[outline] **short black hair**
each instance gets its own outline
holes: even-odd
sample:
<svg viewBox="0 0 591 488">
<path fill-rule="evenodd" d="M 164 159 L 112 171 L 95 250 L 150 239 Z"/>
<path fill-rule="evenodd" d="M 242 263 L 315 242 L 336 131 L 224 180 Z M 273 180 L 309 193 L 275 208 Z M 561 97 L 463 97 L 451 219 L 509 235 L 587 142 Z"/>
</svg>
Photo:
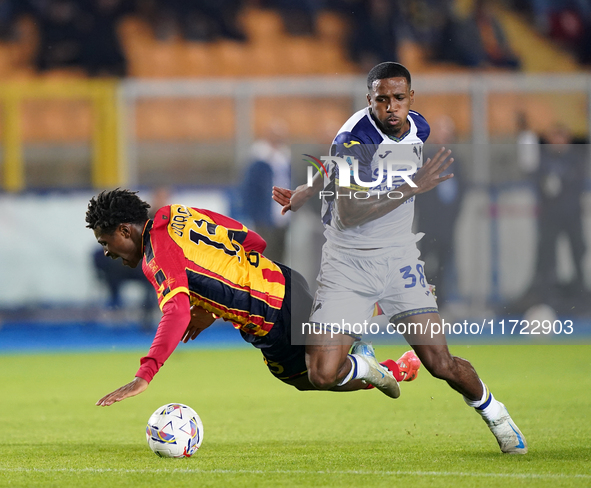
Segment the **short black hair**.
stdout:
<svg viewBox="0 0 591 488">
<path fill-rule="evenodd" d="M 91 198 L 86 214 L 86 218 L 87 228 L 94 229 L 99 228 L 107 234 L 112 234 L 121 223 L 144 224 L 148 219 L 148 211 L 150 205 L 138 197 L 136 192 L 117 188 L 110 191 L 103 191 L 96 197 Z"/>
<path fill-rule="evenodd" d="M 411 75 L 407 68 L 401 64 L 396 62 L 384 62 L 375 66 L 369 71 L 367 79 L 367 87 L 370 92 L 376 79 L 377 80 L 389 78 L 401 77 L 405 78 L 409 87 L 411 86 Z"/>
</svg>

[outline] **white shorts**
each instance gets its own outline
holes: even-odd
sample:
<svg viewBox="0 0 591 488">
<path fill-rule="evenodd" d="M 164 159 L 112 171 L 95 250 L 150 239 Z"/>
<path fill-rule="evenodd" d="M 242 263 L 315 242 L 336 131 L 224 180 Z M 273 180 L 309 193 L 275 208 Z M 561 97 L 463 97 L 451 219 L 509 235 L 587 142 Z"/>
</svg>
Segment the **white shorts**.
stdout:
<svg viewBox="0 0 591 488">
<path fill-rule="evenodd" d="M 397 320 L 413 315 L 438 312 L 435 298 L 431 292 L 424 274 L 424 262 L 419 259 L 420 253 L 414 243 L 406 247 L 372 250 L 367 251 L 343 248 L 328 244 L 324 244 L 320 271 L 317 280 L 318 286 L 313 305 L 310 321 L 317 323 L 362 323 L 370 320 L 373 315 L 375 304 L 378 303 L 387 318 Z"/>
</svg>

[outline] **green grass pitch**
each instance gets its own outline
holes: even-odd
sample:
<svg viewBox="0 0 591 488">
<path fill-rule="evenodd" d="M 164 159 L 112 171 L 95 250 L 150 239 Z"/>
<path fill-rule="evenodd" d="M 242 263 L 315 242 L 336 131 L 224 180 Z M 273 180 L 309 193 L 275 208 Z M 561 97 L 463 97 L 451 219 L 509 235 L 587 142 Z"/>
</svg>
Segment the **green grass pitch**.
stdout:
<svg viewBox="0 0 591 488">
<path fill-rule="evenodd" d="M 523 456 L 502 456 L 494 439 L 478 415 L 466 406 L 460 396 L 422 370 L 416 382 L 403 384 L 401 399 L 393 400 L 375 390 L 349 393 L 299 392 L 274 379 L 266 370 L 259 352 L 253 349 L 183 350 L 182 344 L 143 394 L 107 408 L 94 407 L 95 400 L 132 379 L 142 352 L 15 355 L 0 355 L 0 422 L 3 437 L 0 446 L 0 486 L 203 487 L 274 487 L 315 486 L 380 487 L 407 486 L 418 487 L 591 486 L 591 358 L 589 346 L 452 346 L 452 353 L 469 358 L 498 399 L 504 402 L 529 441 L 530 454 Z M 187 403 L 199 413 L 206 427 L 202 448 L 190 459 L 160 459 L 148 449 L 144 431 L 147 418 L 157 407 L 170 402 Z M 385 346 L 377 347 L 378 358 L 398 357 L 405 349 Z"/>
</svg>

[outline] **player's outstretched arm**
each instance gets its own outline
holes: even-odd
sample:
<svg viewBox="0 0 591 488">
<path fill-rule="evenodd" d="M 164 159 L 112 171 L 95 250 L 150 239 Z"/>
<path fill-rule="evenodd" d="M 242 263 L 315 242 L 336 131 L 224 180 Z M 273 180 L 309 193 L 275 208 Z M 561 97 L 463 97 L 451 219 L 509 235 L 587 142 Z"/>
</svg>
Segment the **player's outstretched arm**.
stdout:
<svg viewBox="0 0 591 488">
<path fill-rule="evenodd" d="M 312 187 L 308 187 L 307 185 L 300 185 L 294 191 L 284 188 L 273 186 L 272 198 L 283 207 L 282 210 L 282 216 L 290 210 L 294 212 L 303 206 L 305 202 L 315 194 L 322 190 L 323 178 L 321 174 L 317 173 L 314 178 Z"/>
<path fill-rule="evenodd" d="M 191 306 L 191 320 L 181 340 L 184 344 L 190 340 L 194 340 L 200 333 L 211 325 L 216 319 L 212 313 L 198 306 Z"/>
<path fill-rule="evenodd" d="M 150 350 L 146 356 L 140 359 L 141 365 L 134 380 L 100 399 L 95 405 L 100 406 L 108 406 L 114 403 L 139 394 L 145 390 L 152 379 L 177 346 L 186 329 L 186 324 L 190 322 L 190 303 L 188 294 L 182 293 L 177 293 L 165 303 L 161 320 Z"/>
<path fill-rule="evenodd" d="M 428 192 L 444 181 L 453 177 L 453 173 L 445 176 L 441 176 L 453 162 L 454 158 L 449 158 L 451 151 L 442 147 L 433 158 L 429 158 L 426 162 L 416 173 L 413 180 L 417 187 L 413 187 L 406 183 L 395 190 L 400 198 L 388 198 L 383 195 L 379 196 L 375 195 L 365 199 L 345 198 L 340 198 L 336 200 L 338 206 L 340 222 L 346 227 L 355 227 L 379 218 L 397 208 L 410 198 L 418 194 Z"/>
<path fill-rule="evenodd" d="M 149 383 L 144 379 L 136 376 L 133 381 L 121 387 L 109 394 L 105 396 L 96 402 L 96 406 L 109 406 L 116 402 L 121 401 L 129 397 L 135 396 L 141 393 L 147 389 Z"/>
</svg>

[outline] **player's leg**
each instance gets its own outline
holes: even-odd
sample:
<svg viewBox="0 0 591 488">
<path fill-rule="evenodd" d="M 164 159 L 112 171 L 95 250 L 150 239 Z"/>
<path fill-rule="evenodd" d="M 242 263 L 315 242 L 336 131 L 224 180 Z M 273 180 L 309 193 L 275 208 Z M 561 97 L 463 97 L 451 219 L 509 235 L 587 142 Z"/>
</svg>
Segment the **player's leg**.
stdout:
<svg viewBox="0 0 591 488">
<path fill-rule="evenodd" d="M 307 375 L 305 375 L 300 377 L 281 380 L 285 383 L 296 388 L 301 391 L 322 391 L 317 388 L 311 383 Z M 364 390 L 368 390 L 368 384 L 367 384 L 361 380 L 353 380 L 342 386 L 336 386 L 327 391 L 341 392 Z"/>
<path fill-rule="evenodd" d="M 369 260 L 349 255 L 345 252 L 337 253 L 325 248 L 318 280 L 318 286 L 309 320 L 311 326 L 306 329 L 305 337 L 308 372 L 311 383 L 320 389 L 357 389 L 363 386 L 357 379 L 373 385 L 388 396 L 396 399 L 400 393 L 398 384 L 391 372 L 380 365 L 371 346 L 363 347 L 349 353 L 354 341 L 360 339 L 361 324 L 371 317 L 374 309 L 378 289 L 382 286 L 379 275 L 379 265 Z M 373 272 L 367 272 L 366 267 L 374 266 Z"/>
<path fill-rule="evenodd" d="M 283 329 L 284 333 L 262 350 L 265 361 L 271 373 L 280 380 L 300 390 L 330 390 L 334 388 L 348 376 L 352 368 L 348 356 L 353 339 L 344 338 L 339 340 L 333 337 L 333 341 L 327 340 L 324 344 L 305 345 L 292 343 L 288 325 L 283 321 L 278 321 L 275 326 Z M 359 381 L 356 389 L 361 389 L 366 386 Z"/>
<path fill-rule="evenodd" d="M 270 344 L 266 344 L 261 350 L 266 364 L 272 374 L 278 379 L 302 391 L 311 390 L 354 391 L 368 388 L 368 384 L 360 379 L 355 379 L 353 372 L 356 368 L 347 368 L 351 363 L 348 353 L 350 346 L 344 346 L 335 339 L 333 345 L 324 347 L 318 345 L 312 348 L 302 345 L 291 344 L 291 337 L 289 333 L 285 333 Z M 284 332 L 289 329 L 279 321 L 276 326 L 283 327 Z M 340 363 L 337 358 L 337 352 L 344 356 Z M 318 377 L 321 373 L 325 377 Z M 330 364 L 330 369 L 325 366 Z M 311 367 L 313 372 L 309 374 Z"/>
<path fill-rule="evenodd" d="M 289 316 L 283 313 L 281 318 L 276 322 L 272 330 L 267 336 L 252 338 L 242 332 L 243 337 L 262 351 L 267 367 L 274 376 L 284 382 L 301 390 L 357 391 L 373 385 L 389 396 L 396 398 L 400 395 L 397 379 L 414 378 L 420 364 L 411 364 L 407 353 L 397 362 L 388 359 L 385 363 L 378 363 L 372 348 L 368 344 L 357 342 L 353 348 L 354 337 L 342 334 L 328 333 L 314 336 L 307 345 L 294 343 L 291 331 L 292 323 Z"/>
<path fill-rule="evenodd" d="M 282 373 L 305 369 L 300 374 L 296 374 L 286 378 L 276 375 L 282 381 L 303 391 L 308 390 L 351 391 L 367 389 L 368 384 L 359 379 L 352 379 L 354 369 L 348 356 L 350 345 L 345 345 L 347 338 L 340 341 L 334 339 L 331 344 L 307 346 L 303 349 L 298 349 L 298 346 L 291 346 L 284 348 L 284 352 L 279 355 L 284 356 L 273 362 L 267 361 L 268 366 L 273 374 L 280 370 Z M 294 354 L 289 354 L 288 350 L 298 351 Z"/>
<path fill-rule="evenodd" d="M 351 330 L 351 325 L 370 317 L 376 300 L 371 298 L 375 291 L 376 279 L 364 279 L 365 273 L 359 275 L 356 271 L 364 268 L 364 264 L 360 264 L 346 254 L 325 247 L 318 282 L 319 287 L 313 303 L 307 284 L 300 274 L 288 268 L 282 267 L 286 282 L 286 295 L 282 309 L 281 324 L 288 324 L 290 335 L 290 345 L 294 346 L 305 345 L 305 358 L 308 380 L 313 389 L 349 391 L 367 387 L 361 380 L 373 385 L 395 399 L 399 394 L 398 384 L 390 372 L 379 365 L 372 351 L 366 351 L 362 354 L 348 354 L 357 336 Z M 297 387 L 308 387 L 300 378 L 297 382 Z M 279 352 L 282 362 L 287 351 Z M 269 350 L 265 349 L 264 353 L 269 359 Z M 277 322 L 273 329 L 278 327 Z"/>
<path fill-rule="evenodd" d="M 348 356 L 349 352 L 354 341 L 353 337 L 348 336 L 341 334 L 331 334 L 325 332 L 306 345 L 306 362 L 310 383 L 317 389 L 324 390 L 333 388 L 343 381 L 349 374 L 352 370 L 353 366 Z"/>
<path fill-rule="evenodd" d="M 307 362 L 301 358 L 283 359 L 277 361 L 273 361 L 266 359 L 265 361 L 270 370 L 277 378 L 301 391 L 312 390 L 319 390 L 319 388 L 310 382 L 307 370 L 301 365 Z M 421 363 L 413 350 L 405 352 L 397 361 L 389 359 L 379 363 L 385 370 L 389 370 L 390 372 L 398 382 L 405 381 L 413 381 L 417 376 Z M 346 376 L 335 386 L 328 389 L 331 391 L 352 391 L 373 389 L 375 387 L 370 383 L 360 379 L 353 372 L 355 368 L 352 366 Z M 347 357 L 361 354 L 361 349 L 369 345 L 361 342 L 356 342 Z M 286 377 L 282 376 L 289 372 L 293 373 L 295 370 L 301 373 L 296 373 Z"/>
<path fill-rule="evenodd" d="M 316 324 L 316 330 L 322 330 L 322 334 L 309 335 L 306 347 L 306 362 L 308 369 L 308 376 L 311 383 L 316 389 L 339 391 L 351 391 L 361 389 L 367 389 L 368 384 L 373 386 L 392 398 L 398 398 L 400 391 L 397 380 L 389 369 L 379 363 L 371 345 L 359 342 L 351 349 L 354 342 L 360 338 L 348 334 L 334 333 L 328 324 L 324 325 Z"/>
<path fill-rule="evenodd" d="M 261 350 L 271 373 L 280 380 L 301 390 L 317 390 L 352 391 L 366 388 L 367 384 L 355 378 L 351 372 L 357 372 L 359 368 L 351 368 L 352 362 L 347 355 L 355 338 L 340 334 L 328 333 L 319 335 L 313 334 L 314 341 L 308 341 L 306 336 L 302 333 L 304 323 L 308 322 L 313 300 L 306 281 L 301 274 L 278 263 L 286 280 L 286 291 L 283 304 L 278 318 L 270 332 L 265 336 L 253 338 L 242 332 L 245 339 Z M 343 380 L 347 378 L 346 385 L 342 384 Z"/>
<path fill-rule="evenodd" d="M 315 336 L 312 342 L 306 346 L 306 363 L 308 367 L 308 375 L 310 382 L 316 389 L 336 391 L 353 391 L 361 389 L 367 389 L 371 384 L 390 397 L 397 398 L 400 394 L 399 385 L 390 370 L 378 363 L 371 345 L 359 342 L 350 350 L 355 338 L 345 334 L 333 334 L 327 333 L 319 337 Z"/>
<path fill-rule="evenodd" d="M 438 313 L 428 313 L 408 316 L 408 311 L 407 316 L 403 318 L 393 316 L 390 321 L 395 324 L 403 323 L 406 327 L 405 338 L 413 348 L 424 366 L 434 377 L 444 380 L 455 390 L 462 394 L 466 403 L 477 411 L 482 417 L 496 438 L 502 451 L 507 453 L 522 454 L 527 453 L 527 444 L 523 435 L 510 417 L 506 408 L 501 402 L 497 401 L 482 381 L 469 361 L 451 354 L 447 346 L 445 335 L 441 333 L 433 335 L 429 324 L 441 324 L 441 319 Z"/>
<path fill-rule="evenodd" d="M 329 328 L 318 326 L 312 329 L 317 332 L 304 337 L 292 333 L 295 326 L 301 332 L 301 316 L 294 321 L 287 307 L 267 336 L 250 341 L 263 352 L 267 366 L 273 375 L 284 382 L 302 390 L 354 391 L 367 388 L 369 383 L 394 399 L 400 395 L 397 381 L 387 367 L 382 367 L 377 361 L 371 347 L 357 348 L 349 353 L 356 337 L 335 332 Z M 298 285 L 291 282 L 291 293 L 297 292 Z"/>
<path fill-rule="evenodd" d="M 281 357 L 271 361 L 265 356 L 265 361 L 272 374 L 282 381 L 302 391 L 313 390 L 346 391 L 366 390 L 373 387 L 373 383 L 383 384 L 389 388 L 385 393 L 395 398 L 399 395 L 398 385 L 389 379 L 388 366 L 379 367 L 379 378 L 375 379 L 376 366 L 367 364 L 367 359 L 358 349 L 356 354 L 348 354 L 350 346 L 344 346 L 335 340 L 336 344 L 320 346 L 316 345 L 306 348 L 306 352 L 299 357 L 285 358 Z M 302 359 L 306 369 L 302 371 Z M 301 371 L 301 373 L 290 374 L 294 371 Z M 395 364 L 393 360 L 387 360 Z"/>
<path fill-rule="evenodd" d="M 285 316 L 284 321 L 288 322 L 286 330 L 290 330 L 289 344 L 305 346 L 305 360 L 308 380 L 313 389 L 326 390 L 331 389 L 341 383 L 349 374 L 352 368 L 348 356 L 354 338 L 327 329 L 315 326 L 310 319 L 310 311 L 314 309 L 314 303 L 306 281 L 299 273 L 292 270 L 284 274 L 289 274 L 291 303 L 289 305 L 289 317 Z"/>
<path fill-rule="evenodd" d="M 462 394 L 467 404 L 474 408 L 483 418 L 495 436 L 503 452 L 520 453 L 527 453 L 527 446 L 521 433 L 508 414 L 503 404 L 495 400 L 479 377 L 470 363 L 465 359 L 454 356 L 449 352 L 444 334 L 430 334 L 437 331 L 427 325 L 435 323 L 442 325 L 437 309 L 437 304 L 424 275 L 424 263 L 420 260 L 416 248 L 409 247 L 406 252 L 402 252 L 389 263 L 390 277 L 388 284 L 388 294 L 380 298 L 379 303 L 392 324 L 402 324 L 405 338 L 413 348 L 426 369 L 434 376 L 444 380 L 455 390 Z"/>
<path fill-rule="evenodd" d="M 428 325 L 434 323 L 440 324 L 441 320 L 439 315 L 435 313 L 424 313 L 406 317 L 402 319 L 393 316 L 390 320 L 392 324 L 402 324 L 406 326 L 404 337 L 412 347 L 426 369 L 435 377 L 446 381 L 452 388 L 471 400 L 477 400 L 482 396 L 483 388 L 476 372 L 470 363 L 465 359 L 451 355 L 444 334 L 437 334 L 432 337 Z"/>
</svg>

